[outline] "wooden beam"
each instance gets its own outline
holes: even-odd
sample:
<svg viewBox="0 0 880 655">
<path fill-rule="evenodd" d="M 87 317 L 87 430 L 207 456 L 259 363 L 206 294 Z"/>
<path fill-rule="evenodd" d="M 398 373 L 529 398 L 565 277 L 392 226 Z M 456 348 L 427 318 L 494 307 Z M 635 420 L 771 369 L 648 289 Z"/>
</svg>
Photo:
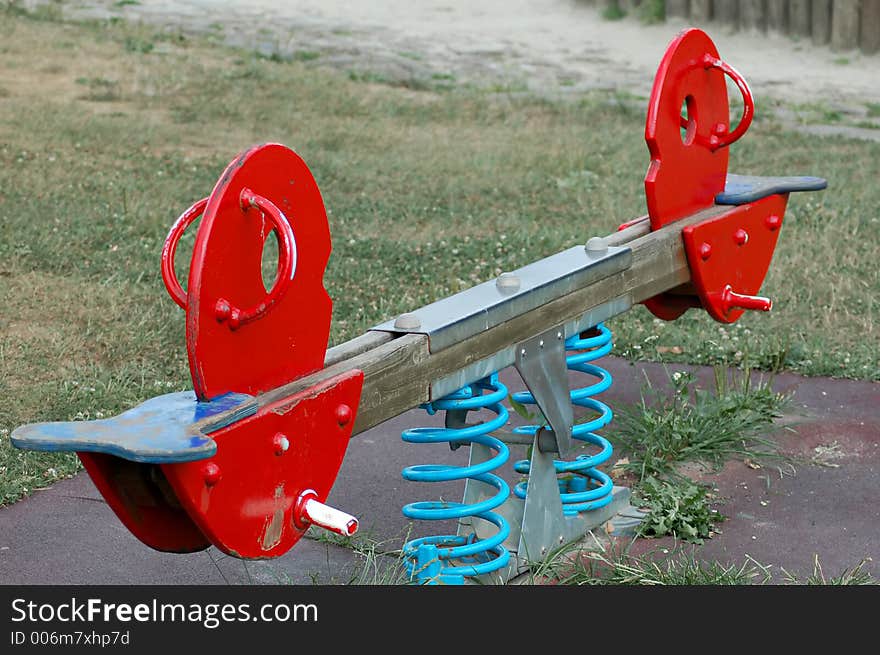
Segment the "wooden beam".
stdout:
<svg viewBox="0 0 880 655">
<path fill-rule="evenodd" d="M 258 409 L 285 399 L 347 371 L 358 369 L 364 372 L 364 384 L 353 433 L 357 434 L 430 400 L 430 387 L 433 382 L 456 372 L 470 364 L 489 357 L 512 345 L 537 335 L 549 328 L 578 318 L 588 311 L 620 297 L 628 297 L 633 304 L 691 281 L 681 233 L 683 227 L 729 211 L 730 207 L 714 206 L 651 233 L 647 219 L 637 222 L 625 230 L 608 236 L 610 243 L 628 246 L 632 252 L 632 263 L 630 267 L 558 298 L 435 353 L 430 352 L 428 337 L 421 334 L 392 335 L 383 333 L 378 335 L 365 334 L 331 349 L 326 359 L 330 364 L 321 370 L 248 400 Z M 196 424 L 195 429 L 205 434 L 229 419 L 228 412 L 213 416 Z M 241 405 L 234 410 L 241 413 Z"/>
</svg>

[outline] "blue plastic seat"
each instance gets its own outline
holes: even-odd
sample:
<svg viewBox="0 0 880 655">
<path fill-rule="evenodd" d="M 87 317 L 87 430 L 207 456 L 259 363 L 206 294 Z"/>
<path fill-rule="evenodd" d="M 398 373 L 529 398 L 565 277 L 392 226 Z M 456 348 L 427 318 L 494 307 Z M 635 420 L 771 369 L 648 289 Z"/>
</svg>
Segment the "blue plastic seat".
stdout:
<svg viewBox="0 0 880 655">
<path fill-rule="evenodd" d="M 196 422 L 241 405 L 241 411 L 230 416 L 229 420 L 211 427 L 212 432 L 256 412 L 256 403 L 242 403 L 253 398 L 247 394 L 229 393 L 206 402 L 198 402 L 194 392 L 186 391 L 155 397 L 115 417 L 92 421 L 38 423 L 21 426 L 12 432 L 11 441 L 17 447 L 31 450 L 52 451 L 72 451 L 105 453 L 136 462 L 153 463 L 176 463 L 207 459 L 216 453 L 216 445 L 213 439 L 202 434 L 193 426 Z"/>
<path fill-rule="evenodd" d="M 827 182 L 824 178 L 806 176 L 790 177 L 768 177 L 728 174 L 726 178 L 725 190 L 716 196 L 715 200 L 717 204 L 728 205 L 739 205 L 753 202 L 765 197 L 775 194 L 803 191 L 815 191 L 827 188 Z"/>
</svg>

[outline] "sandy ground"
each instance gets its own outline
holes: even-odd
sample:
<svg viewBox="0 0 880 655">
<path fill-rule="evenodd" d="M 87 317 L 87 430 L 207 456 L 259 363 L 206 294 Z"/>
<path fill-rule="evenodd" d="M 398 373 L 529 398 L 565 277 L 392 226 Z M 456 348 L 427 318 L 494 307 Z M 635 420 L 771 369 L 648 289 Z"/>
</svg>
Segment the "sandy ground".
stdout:
<svg viewBox="0 0 880 655">
<path fill-rule="evenodd" d="M 663 25 L 644 26 L 634 19 L 612 22 L 603 20 L 593 5 L 572 0 L 376 0 L 356 2 L 341 0 L 144 0 L 131 4 L 102 0 L 64 0 L 67 15 L 99 17 L 116 16 L 189 31 L 220 33 L 227 42 L 292 55 L 298 52 L 320 53 L 315 63 L 345 68 L 377 71 L 388 77 L 454 77 L 457 82 L 521 84 L 537 92 L 576 92 L 594 88 L 613 88 L 647 96 L 660 58 L 668 42 L 686 24 L 671 20 Z M 856 115 L 863 114 L 866 103 L 880 103 L 880 56 L 865 56 L 856 51 L 841 53 L 777 35 L 730 33 L 720 25 L 706 25 L 722 56 L 747 76 L 758 99 L 773 97 L 796 103 L 825 102 Z M 31 0 L 25 4 L 39 4 L 45 0 Z"/>
</svg>

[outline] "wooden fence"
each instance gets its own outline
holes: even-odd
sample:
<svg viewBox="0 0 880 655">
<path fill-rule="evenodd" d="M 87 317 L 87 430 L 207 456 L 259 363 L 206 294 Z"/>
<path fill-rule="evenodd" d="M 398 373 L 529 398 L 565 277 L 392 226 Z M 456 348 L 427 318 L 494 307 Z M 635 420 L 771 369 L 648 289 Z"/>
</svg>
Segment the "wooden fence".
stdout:
<svg viewBox="0 0 880 655">
<path fill-rule="evenodd" d="M 858 49 L 869 54 L 880 52 L 880 0 L 665 0 L 665 13 L 667 17 L 682 17 L 698 25 L 712 21 L 743 30 L 771 31 L 811 40 L 815 45 L 828 45 L 835 50 L 849 50 Z M 615 9 L 622 9 L 636 13 L 659 0 L 599 0 L 598 4 Z"/>
</svg>

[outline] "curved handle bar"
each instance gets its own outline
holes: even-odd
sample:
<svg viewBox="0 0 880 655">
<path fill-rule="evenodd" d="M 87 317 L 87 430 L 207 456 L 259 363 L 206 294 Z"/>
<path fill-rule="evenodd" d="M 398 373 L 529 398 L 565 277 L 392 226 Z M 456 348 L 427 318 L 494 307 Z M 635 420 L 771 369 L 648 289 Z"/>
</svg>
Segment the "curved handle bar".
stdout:
<svg viewBox="0 0 880 655">
<path fill-rule="evenodd" d="M 208 197 L 198 201 L 181 214 L 172 226 L 164 243 L 161 259 L 161 271 L 163 282 L 169 294 L 174 302 L 185 310 L 187 303 L 187 296 L 177 278 L 174 269 L 174 259 L 178 243 L 184 232 L 191 223 L 203 213 L 208 201 Z"/>
<path fill-rule="evenodd" d="M 754 115 L 754 101 L 748 84 L 742 75 L 731 66 L 722 60 L 707 54 L 704 58 L 704 64 L 706 68 L 713 67 L 717 68 L 732 79 L 742 94 L 744 104 L 742 116 L 738 125 L 724 137 L 720 134 L 716 134 L 714 139 L 710 137 L 710 145 L 713 150 L 728 146 L 741 138 L 750 126 Z"/>
<path fill-rule="evenodd" d="M 719 124 L 713 127 L 712 134 L 708 140 L 709 147 L 713 151 L 729 146 L 743 136 L 749 127 L 754 116 L 754 100 L 750 89 L 744 77 L 729 64 L 707 53 L 702 60 L 694 65 L 706 68 L 716 68 L 731 78 L 741 92 L 744 104 L 743 113 L 739 123 L 735 129 L 729 132 L 723 124 Z M 680 116 L 680 124 L 682 128 L 688 128 L 688 120 Z"/>
<path fill-rule="evenodd" d="M 219 298 L 215 305 L 215 317 L 221 322 L 226 321 L 230 329 L 236 329 L 241 325 L 257 319 L 266 314 L 288 291 L 296 271 L 297 253 L 295 237 L 291 226 L 286 217 L 276 205 L 268 199 L 255 193 L 248 188 L 243 188 L 239 197 L 241 209 L 245 214 L 252 208 L 259 209 L 265 217 L 267 214 L 278 236 L 279 254 L 279 263 L 275 283 L 264 299 L 252 307 L 245 309 L 238 308 L 225 299 Z"/>
<path fill-rule="evenodd" d="M 279 246 L 279 261 L 277 277 L 272 288 L 263 300 L 250 308 L 244 309 L 236 307 L 226 299 L 220 298 L 215 305 L 215 317 L 221 322 L 226 321 L 230 329 L 235 329 L 243 324 L 257 319 L 264 315 L 282 298 L 289 288 L 295 273 L 297 257 L 296 243 L 292 228 L 288 220 L 278 207 L 268 199 L 255 193 L 248 188 L 243 188 L 238 199 L 242 212 L 246 214 L 252 208 L 259 209 L 264 216 L 268 216 L 278 236 Z M 179 240 L 188 226 L 203 213 L 208 201 L 207 197 L 197 202 L 183 213 L 174 223 L 166 239 L 162 254 L 162 278 L 170 296 L 181 308 L 186 309 L 187 303 L 187 296 L 176 277 L 174 270 L 174 257 Z"/>
</svg>

